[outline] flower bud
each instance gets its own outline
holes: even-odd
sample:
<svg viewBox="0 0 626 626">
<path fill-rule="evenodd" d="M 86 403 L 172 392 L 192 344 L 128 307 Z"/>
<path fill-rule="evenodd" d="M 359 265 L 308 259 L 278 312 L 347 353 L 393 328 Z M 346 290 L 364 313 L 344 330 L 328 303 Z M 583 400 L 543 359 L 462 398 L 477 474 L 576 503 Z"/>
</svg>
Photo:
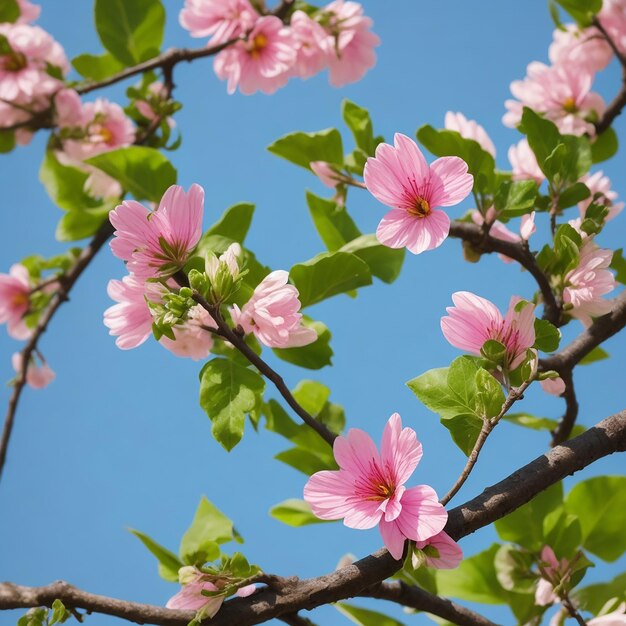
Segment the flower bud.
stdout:
<svg viewBox="0 0 626 626">
<path fill-rule="evenodd" d="M 192 566 L 182 566 L 178 572 L 179 582 L 182 586 L 196 581 L 201 574 L 198 569 Z"/>
<path fill-rule="evenodd" d="M 238 289 L 239 283 L 239 279 L 246 273 L 240 271 L 239 264 L 239 258 L 242 252 L 241 246 L 237 243 L 233 243 L 228 248 L 219 258 L 212 252 L 207 253 L 205 261 L 205 277 L 209 283 L 208 296 L 213 303 L 218 303 L 224 301 Z"/>
</svg>

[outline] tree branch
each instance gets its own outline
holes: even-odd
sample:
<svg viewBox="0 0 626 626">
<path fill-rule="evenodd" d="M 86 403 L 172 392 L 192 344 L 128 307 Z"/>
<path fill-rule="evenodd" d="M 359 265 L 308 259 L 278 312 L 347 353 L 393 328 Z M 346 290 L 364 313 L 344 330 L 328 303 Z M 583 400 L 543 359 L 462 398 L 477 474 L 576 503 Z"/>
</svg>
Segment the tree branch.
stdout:
<svg viewBox="0 0 626 626">
<path fill-rule="evenodd" d="M 558 326 L 561 315 L 561 307 L 557 301 L 553 292 L 548 278 L 538 265 L 534 256 L 527 246 L 520 243 L 509 242 L 498 239 L 488 234 L 479 226 L 471 223 L 455 220 L 451 222 L 449 236 L 469 242 L 475 248 L 481 252 L 488 253 L 497 252 L 517 261 L 522 266 L 533 276 L 540 290 L 544 306 L 543 318 Z"/>
<path fill-rule="evenodd" d="M 526 503 L 548 487 L 599 459 L 613 453 L 626 450 L 626 409 L 604 420 L 581 435 L 547 452 L 468 502 L 451 510 L 445 530 L 453 539 L 457 540 L 503 517 Z M 267 588 L 247 598 L 236 598 L 227 602 L 211 622 L 211 626 L 251 626 L 278 617 L 358 595 L 392 575 L 401 567 L 401 561 L 397 561 L 383 549 L 339 570 L 313 579 L 285 579 L 285 584 L 280 592 Z M 68 607 L 117 616 L 130 621 L 168 626 L 186 626 L 193 616 L 190 612 L 173 611 L 168 609 L 112 599 L 83 592 L 63 582 L 39 588 L 21 587 L 10 583 L 0 584 L 0 609 L 26 608 L 44 605 L 49 606 L 57 597 Z"/>
<path fill-rule="evenodd" d="M 493 622 L 481 615 L 449 600 L 430 593 L 418 587 L 409 585 L 401 581 L 379 583 L 358 595 L 380 599 L 387 600 L 441 617 L 459 626 L 497 626 Z"/>
<path fill-rule="evenodd" d="M 574 427 L 578 415 L 579 407 L 576 396 L 573 378 L 573 370 L 567 370 L 562 373 L 561 377 L 565 385 L 565 390 L 563 394 L 566 404 L 566 409 L 557 426 L 552 433 L 551 447 L 560 444 L 568 439 Z"/>
</svg>

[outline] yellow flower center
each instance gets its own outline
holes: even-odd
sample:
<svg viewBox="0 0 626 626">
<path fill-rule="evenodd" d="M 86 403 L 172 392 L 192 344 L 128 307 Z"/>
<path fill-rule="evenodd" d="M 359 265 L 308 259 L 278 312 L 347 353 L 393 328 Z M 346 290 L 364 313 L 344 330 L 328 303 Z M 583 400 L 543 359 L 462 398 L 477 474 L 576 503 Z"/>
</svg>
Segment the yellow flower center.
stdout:
<svg viewBox="0 0 626 626">
<path fill-rule="evenodd" d="M 250 53 L 253 58 L 258 58 L 262 50 L 267 46 L 268 42 L 267 35 L 260 33 L 253 38 Z"/>
<path fill-rule="evenodd" d="M 109 129 L 105 127 L 101 127 L 98 131 L 97 133 L 100 137 L 103 142 L 109 144 L 113 139 L 113 134 Z"/>
<path fill-rule="evenodd" d="M 570 97 L 563 102 L 563 109 L 568 113 L 576 113 L 577 111 L 577 107 L 574 98 Z"/>
<path fill-rule="evenodd" d="M 12 300 L 12 304 L 17 307 L 17 306 L 21 306 L 25 305 L 29 303 L 29 295 L 25 293 L 18 293 L 13 296 Z"/>
<path fill-rule="evenodd" d="M 408 209 L 409 213 L 419 218 L 423 218 L 429 215 L 431 211 L 430 205 L 426 199 L 420 197 L 416 199 L 414 207 Z"/>
</svg>

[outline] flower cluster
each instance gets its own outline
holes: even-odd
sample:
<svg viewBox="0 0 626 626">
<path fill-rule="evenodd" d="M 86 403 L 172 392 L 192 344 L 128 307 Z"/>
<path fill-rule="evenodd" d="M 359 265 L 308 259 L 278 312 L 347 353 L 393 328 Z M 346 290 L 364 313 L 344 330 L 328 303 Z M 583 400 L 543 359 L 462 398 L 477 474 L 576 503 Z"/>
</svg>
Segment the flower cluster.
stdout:
<svg viewBox="0 0 626 626">
<path fill-rule="evenodd" d="M 269 95 L 282 87 L 293 77 L 307 79 L 328 67 L 331 85 L 339 86 L 359 80 L 376 62 L 375 48 L 379 43 L 379 38 L 371 32 L 372 20 L 363 15 L 363 8 L 359 3 L 346 0 L 336 0 L 312 14 L 297 9 L 291 16 L 288 25 L 274 15 L 260 15 L 248 0 L 186 0 L 180 15 L 180 23 L 194 37 L 210 37 L 209 45 L 218 45 L 237 40 L 216 55 L 214 69 L 219 78 L 227 81 L 228 93 L 234 93 L 237 88 L 246 95 L 260 91 Z"/>
<path fill-rule="evenodd" d="M 63 87 L 63 77 L 69 72 L 70 66 L 63 49 L 50 34 L 30 22 L 38 17 L 39 7 L 23 0 L 18 3 L 21 13 L 16 23 L 0 23 L 0 127 L 7 128 L 27 121 L 34 115 L 49 108 L 54 95 Z M 19 143 L 28 143 L 32 134 L 24 129 L 19 129 L 16 138 Z"/>
<path fill-rule="evenodd" d="M 342 519 L 347 528 L 368 529 L 377 525 L 386 547 L 395 559 L 402 559 L 406 539 L 416 542 L 416 548 L 431 566 L 445 568 L 456 567 L 462 555 L 459 547 L 443 530 L 448 518 L 445 508 L 439 503 L 436 492 L 429 486 L 423 485 L 407 488 L 405 484 L 416 468 L 422 456 L 422 447 L 413 428 L 403 428 L 400 416 L 395 412 L 388 421 L 383 433 L 380 454 L 370 435 L 359 429 L 350 429 L 347 435 L 335 438 L 333 450 L 335 459 L 340 469 L 336 471 L 323 471 L 313 474 L 304 488 L 304 497 L 317 517 L 326 520 Z"/>
</svg>

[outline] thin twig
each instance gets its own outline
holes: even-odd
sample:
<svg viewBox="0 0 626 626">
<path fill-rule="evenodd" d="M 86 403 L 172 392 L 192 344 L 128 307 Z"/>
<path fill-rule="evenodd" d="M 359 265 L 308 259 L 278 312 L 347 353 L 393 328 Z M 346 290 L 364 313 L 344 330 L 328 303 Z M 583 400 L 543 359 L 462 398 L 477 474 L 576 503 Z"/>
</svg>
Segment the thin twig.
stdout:
<svg viewBox="0 0 626 626">
<path fill-rule="evenodd" d="M 562 372 L 561 377 L 565 385 L 565 390 L 563 394 L 566 404 L 566 408 L 564 413 L 552 434 L 551 446 L 558 445 L 568 439 L 575 425 L 578 414 L 579 406 L 576 396 L 573 378 L 573 371 L 570 369 Z"/>
<path fill-rule="evenodd" d="M 535 378 L 533 377 L 523 383 L 520 387 L 511 389 L 498 415 L 490 419 L 484 418 L 481 430 L 467 461 L 460 475 L 446 495 L 440 500 L 441 504 L 446 505 L 458 492 L 469 477 L 478 459 L 480 453 L 490 433 L 509 410 L 515 402 L 522 398 L 525 391 Z"/>
<path fill-rule="evenodd" d="M 579 626 L 587 626 L 587 622 L 585 620 L 576 608 L 567 594 L 561 600 L 562 605 L 571 617 L 575 619 Z"/>
</svg>

